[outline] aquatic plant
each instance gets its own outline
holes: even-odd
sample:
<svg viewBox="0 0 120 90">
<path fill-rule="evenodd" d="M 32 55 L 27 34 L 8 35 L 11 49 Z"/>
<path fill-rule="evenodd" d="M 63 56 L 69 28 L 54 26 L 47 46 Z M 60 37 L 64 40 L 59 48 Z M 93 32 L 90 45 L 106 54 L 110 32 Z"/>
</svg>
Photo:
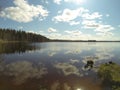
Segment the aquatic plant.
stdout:
<svg viewBox="0 0 120 90">
<path fill-rule="evenodd" d="M 117 64 L 112 62 L 108 62 L 110 63 L 106 63 L 101 65 L 100 66 L 98 70 L 98 75 L 102 81 L 103 85 L 106 87 L 108 87 L 112 89 L 113 90 L 120 90 L 120 65 Z"/>
</svg>

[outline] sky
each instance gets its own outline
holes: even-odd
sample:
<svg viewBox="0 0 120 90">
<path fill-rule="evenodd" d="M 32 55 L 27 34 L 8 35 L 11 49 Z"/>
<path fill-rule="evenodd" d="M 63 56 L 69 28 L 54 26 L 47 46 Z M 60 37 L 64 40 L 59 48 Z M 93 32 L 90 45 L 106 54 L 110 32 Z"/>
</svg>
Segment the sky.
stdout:
<svg viewBox="0 0 120 90">
<path fill-rule="evenodd" d="M 119 12 L 120 6 L 120 0 L 0 0 L 0 28 L 9 28 L 19 30 L 23 30 L 27 32 L 30 32 L 43 35 L 51 39 L 55 39 L 72 40 L 120 40 L 120 34 L 119 36 L 120 30 L 120 10 Z"/>
</svg>

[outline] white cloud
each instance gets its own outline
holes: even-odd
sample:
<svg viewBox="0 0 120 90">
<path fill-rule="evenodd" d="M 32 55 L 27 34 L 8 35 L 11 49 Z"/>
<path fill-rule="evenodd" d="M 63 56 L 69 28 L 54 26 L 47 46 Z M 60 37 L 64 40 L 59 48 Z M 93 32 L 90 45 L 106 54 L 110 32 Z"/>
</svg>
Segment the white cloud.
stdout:
<svg viewBox="0 0 120 90">
<path fill-rule="evenodd" d="M 30 30 L 26 32 L 31 33 L 39 34 L 39 33 L 32 30 Z"/>
<path fill-rule="evenodd" d="M 107 14 L 106 13 L 106 17 L 109 17 L 111 15 Z"/>
<path fill-rule="evenodd" d="M 60 5 L 62 1 L 68 3 L 77 4 L 78 5 L 85 2 L 85 0 L 53 0 L 53 2 L 59 5 L 59 3 Z"/>
<path fill-rule="evenodd" d="M 70 25 L 76 25 L 80 24 L 80 22 L 72 21 L 71 20 Z"/>
<path fill-rule="evenodd" d="M 101 19 L 102 15 L 100 14 L 98 13 L 100 12 L 95 12 L 91 14 L 87 13 L 86 13 L 81 16 L 85 19 Z"/>
<path fill-rule="evenodd" d="M 98 23 L 94 20 L 83 20 L 82 24 L 83 26 L 83 28 L 88 29 L 93 29 L 98 28 L 100 24 Z"/>
<path fill-rule="evenodd" d="M 57 32 L 57 30 L 53 28 L 49 28 L 48 31 L 49 32 Z"/>
<path fill-rule="evenodd" d="M 54 3 L 59 4 L 61 4 L 59 3 L 63 0 L 54 0 Z"/>
<path fill-rule="evenodd" d="M 42 35 L 46 36 L 46 37 L 51 39 L 66 40 L 113 40 L 114 38 L 113 39 L 114 33 L 109 31 L 110 32 L 100 32 L 96 31 L 96 33 L 95 31 L 96 35 L 94 35 L 87 33 L 89 34 L 85 33 L 82 32 L 78 30 L 73 31 L 75 30 L 69 31 L 71 30 L 67 30 L 63 33 L 64 32 L 61 32 L 57 33 L 59 32 L 55 33 L 47 33 L 49 34 L 43 33 Z"/>
<path fill-rule="evenodd" d="M 48 17 L 48 11 L 43 8 L 44 7 L 40 5 L 36 5 L 36 6 L 28 4 L 29 3 L 25 0 L 14 0 L 13 2 L 15 6 L 16 7 L 8 7 L 1 11 L 0 16 L 3 17 L 7 18 L 20 22 L 26 22 L 24 23 L 32 21 L 34 18 L 38 18 L 38 17 L 42 19 L 44 19 L 47 15 Z"/>
<path fill-rule="evenodd" d="M 98 23 L 94 20 L 83 20 L 82 24 L 84 29 L 94 29 L 92 30 L 96 32 L 96 35 L 101 36 L 103 36 L 105 38 L 106 36 L 106 38 L 110 37 L 114 35 L 111 31 L 115 29 L 113 26 L 104 24 L 100 22 Z"/>
<path fill-rule="evenodd" d="M 57 15 L 59 16 L 54 17 L 55 20 L 61 22 L 61 21 L 65 22 L 69 22 L 69 21 L 74 19 L 77 18 L 78 14 L 79 16 L 79 12 L 75 10 L 66 9 L 64 10 L 62 15 Z"/>
<path fill-rule="evenodd" d="M 97 24 L 96 21 L 92 21 L 96 19 L 101 19 L 102 17 L 101 13 L 100 15 L 99 12 L 95 12 L 91 14 L 89 14 L 89 10 L 81 7 L 82 8 L 74 9 L 75 10 L 68 9 L 64 9 L 62 13 L 61 11 L 57 14 L 60 14 L 52 18 L 54 19 L 51 19 L 57 23 L 60 22 L 64 22 L 69 23 L 72 27 L 72 25 L 76 25 L 80 24 L 80 21 L 74 21 L 78 18 L 84 19 L 83 20 L 82 24 L 86 27 L 83 28 L 94 28 L 99 26 L 98 22 Z"/>
<path fill-rule="evenodd" d="M 100 33 L 95 33 L 100 36 L 106 36 L 104 37 L 108 36 L 106 37 L 110 36 L 110 37 L 114 35 L 112 32 L 108 32 L 102 33 L 98 32 Z"/>
<path fill-rule="evenodd" d="M 77 8 L 79 9 L 72 10 L 68 9 L 64 9 L 63 13 L 60 15 L 55 16 L 52 20 L 56 22 L 68 22 L 68 23 L 72 21 L 82 15 L 83 13 L 88 12 L 88 10 L 83 8 Z"/>
<path fill-rule="evenodd" d="M 75 3 L 73 4 L 78 4 L 78 5 L 86 1 L 84 0 L 63 0 L 68 3 L 73 3 L 71 4 Z"/>
<path fill-rule="evenodd" d="M 62 35 L 61 33 L 49 33 L 51 34 L 46 34 L 46 38 L 47 37 L 51 39 L 61 39 Z"/>
<path fill-rule="evenodd" d="M 114 30 L 114 26 L 113 28 L 111 25 L 101 25 L 103 24 L 99 25 L 98 29 L 97 27 L 95 31 L 104 33 Z"/>
<path fill-rule="evenodd" d="M 74 40 L 87 40 L 91 39 L 92 36 L 89 34 L 84 34 L 80 31 L 78 30 L 74 30 L 76 31 L 64 31 L 68 34 L 63 35 L 62 37 L 63 39 Z"/>
<path fill-rule="evenodd" d="M 70 34 L 74 36 L 78 36 L 82 34 L 83 33 L 79 30 L 74 30 L 72 31 L 68 30 L 64 32 L 68 33 L 66 34 Z"/>
<path fill-rule="evenodd" d="M 68 30 L 64 31 L 64 33 L 59 32 L 61 33 L 56 32 L 58 33 L 49 33 L 48 34 L 46 33 L 41 34 L 47 37 L 47 38 L 54 39 L 68 40 L 88 40 L 93 38 L 93 36 L 89 34 L 84 34 L 79 30 Z"/>
</svg>

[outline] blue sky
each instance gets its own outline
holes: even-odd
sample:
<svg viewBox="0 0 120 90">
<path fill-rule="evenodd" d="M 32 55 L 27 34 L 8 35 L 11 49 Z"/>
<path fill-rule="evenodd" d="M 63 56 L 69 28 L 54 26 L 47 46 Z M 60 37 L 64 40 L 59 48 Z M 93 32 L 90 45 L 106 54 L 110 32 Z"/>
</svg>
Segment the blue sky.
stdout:
<svg viewBox="0 0 120 90">
<path fill-rule="evenodd" d="M 51 39 L 57 39 L 84 40 L 88 40 L 92 39 L 99 40 L 120 40 L 120 34 L 119 36 L 120 30 L 120 13 L 119 11 L 120 7 L 119 2 L 120 4 L 120 0 L 71 0 L 0 0 L 0 28 L 10 28 L 18 30 L 20 29 L 29 32 L 31 32 L 43 35 Z"/>
</svg>

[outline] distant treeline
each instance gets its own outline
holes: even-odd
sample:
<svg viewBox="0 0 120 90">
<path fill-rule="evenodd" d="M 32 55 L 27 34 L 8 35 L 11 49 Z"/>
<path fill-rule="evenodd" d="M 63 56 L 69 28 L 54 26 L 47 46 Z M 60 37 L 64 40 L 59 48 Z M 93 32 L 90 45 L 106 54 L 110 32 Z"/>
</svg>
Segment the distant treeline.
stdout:
<svg viewBox="0 0 120 90">
<path fill-rule="evenodd" d="M 0 40 L 3 41 L 22 41 L 35 42 L 42 42 L 49 41 L 49 39 L 39 34 L 31 33 L 20 30 L 8 29 L 0 29 Z"/>
</svg>

